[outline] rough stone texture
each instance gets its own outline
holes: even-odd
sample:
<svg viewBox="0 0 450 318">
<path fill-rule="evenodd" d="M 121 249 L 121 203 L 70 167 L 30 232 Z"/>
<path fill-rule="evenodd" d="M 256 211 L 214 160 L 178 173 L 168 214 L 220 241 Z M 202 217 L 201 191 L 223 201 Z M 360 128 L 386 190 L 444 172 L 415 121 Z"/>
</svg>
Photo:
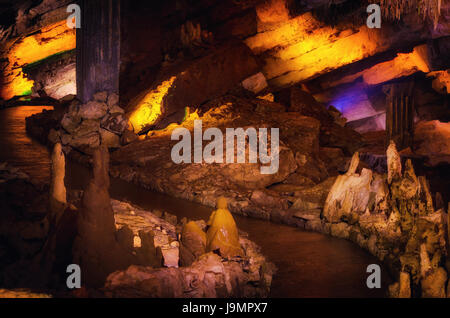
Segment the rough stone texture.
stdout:
<svg viewBox="0 0 450 318">
<path fill-rule="evenodd" d="M 359 163 L 359 153 L 355 153 L 352 159 L 349 169 L 345 175 L 339 176 L 331 189 L 326 201 L 323 213 L 325 219 L 333 223 L 338 222 L 341 220 L 350 220 L 355 217 L 357 217 L 365 212 L 369 203 L 369 198 L 372 176 L 372 171 L 367 169 L 362 170 L 361 174 L 356 174 L 356 169 Z"/>
<path fill-rule="evenodd" d="M 391 144 L 387 152 L 388 160 L 388 174 L 383 176 L 366 169 L 362 170 L 361 174 L 354 173 L 359 163 L 357 152 L 353 158 L 347 174 L 338 177 L 327 198 L 323 212 L 324 221 L 332 222 L 330 232 L 333 236 L 349 238 L 368 250 L 380 259 L 385 261 L 394 272 L 400 273 L 400 282 L 390 288 L 391 297 L 444 297 L 447 272 L 439 264 L 446 258 L 445 217 L 441 211 L 434 211 L 432 198 L 425 178 L 416 176 L 410 160 L 407 160 L 403 170 L 394 144 Z M 421 285 L 421 295 L 416 291 Z M 398 242 L 405 243 L 399 246 Z M 387 176 L 391 176 L 390 182 Z"/>
<path fill-rule="evenodd" d="M 65 175 L 65 157 L 60 143 L 56 143 L 54 147 L 52 155 L 52 176 L 50 190 L 50 203 L 51 219 L 56 223 L 65 209 L 67 205 L 66 192 L 66 188 L 64 183 Z"/>
<path fill-rule="evenodd" d="M 115 103 L 117 102 L 117 94 L 103 91 L 96 93 L 96 99 L 83 104 L 73 96 L 69 95 L 60 100 L 60 105 L 57 110 L 48 113 L 50 114 L 34 115 L 27 120 L 27 127 L 34 136 L 44 140 L 52 146 L 57 143 L 61 143 L 64 147 L 64 151 L 69 154 L 73 148 L 80 152 L 91 155 L 94 148 L 104 145 L 110 148 L 118 148 L 123 144 L 129 143 L 136 139 L 136 135 L 128 130 L 128 120 L 123 113 L 123 109 Z M 47 138 L 44 137 L 45 131 L 51 127 Z M 56 121 L 50 123 L 49 118 Z M 49 115 L 48 119 L 45 115 Z"/>
<path fill-rule="evenodd" d="M 204 254 L 189 267 L 156 269 L 150 267 L 130 266 L 127 270 L 115 272 L 108 277 L 104 289 L 106 296 L 113 297 L 122 297 L 183 298 L 242 297 L 267 297 L 273 271 L 270 264 L 266 264 L 264 259 L 259 256 L 257 247 L 247 240 L 242 238 L 242 243 L 246 252 L 245 258 L 253 261 L 251 267 L 246 268 L 244 262 L 236 261 L 224 262 L 218 255 L 211 253 Z"/>
<path fill-rule="evenodd" d="M 105 116 L 108 109 L 108 107 L 106 103 L 97 101 L 89 101 L 89 102 L 85 104 L 80 107 L 79 115 L 84 119 L 88 119 L 95 120 L 99 119 Z"/>
<path fill-rule="evenodd" d="M 84 281 L 87 286 L 99 287 L 103 285 L 107 275 L 116 270 L 125 268 L 132 263 L 131 258 L 131 252 L 119 244 L 116 237 L 116 233 L 113 210 L 111 205 L 108 191 L 109 187 L 109 156 L 105 147 L 97 149 L 94 153 L 93 162 L 93 173 L 94 177 L 83 194 L 81 209 L 77 214 L 77 235 L 73 244 L 73 261 L 80 266 L 83 270 Z"/>
<path fill-rule="evenodd" d="M 0 217 L 0 236 L 5 239 L 2 240 L 0 253 L 2 260 L 0 264 L 1 269 L 0 279 L 4 287 L 8 281 L 8 273 L 12 272 L 11 279 L 13 281 L 19 278 L 14 273 L 14 268 L 10 271 L 5 270 L 6 266 L 16 261 L 34 257 L 41 248 L 47 235 L 49 228 L 49 223 L 47 218 L 45 218 L 50 204 L 48 189 L 32 181 L 29 176 L 16 167 L 14 167 L 4 162 L 0 164 L 0 202 L 2 202 L 2 213 Z M 13 283 L 10 286 L 18 286 Z"/>
<path fill-rule="evenodd" d="M 23 289 L 8 290 L 6 289 L 0 289 L 0 298 L 6 298 L 10 299 L 19 298 L 27 299 L 32 298 L 52 298 L 52 296 L 48 294 L 42 293 L 37 293 L 29 290 Z"/>
<path fill-rule="evenodd" d="M 32 88 L 32 97 L 50 97 L 58 100 L 69 94 L 76 94 L 75 65 L 75 52 L 72 50 L 47 59 L 40 62 L 34 63 L 29 66 L 24 67 L 23 71 L 27 78 L 35 82 Z"/>
<path fill-rule="evenodd" d="M 208 164 L 202 163 L 182 164 L 174 164 L 170 157 L 171 150 L 175 142 L 170 140 L 172 130 L 176 127 L 184 127 L 193 132 L 193 121 L 197 118 L 195 113 L 179 126 L 175 125 L 161 131 L 150 132 L 144 141 L 134 142 L 116 151 L 112 156 L 113 163 L 112 170 L 113 175 L 173 195 L 194 200 L 213 207 L 217 198 L 222 195 L 230 199 L 230 211 L 258 215 L 267 219 L 269 209 L 288 209 L 287 198 L 281 198 L 278 193 L 265 190 L 261 193 L 254 192 L 285 180 L 295 172 L 297 179 L 314 180 L 313 184 L 324 180 L 328 177 L 327 168 L 320 162 L 318 139 L 320 123 L 313 118 L 304 116 L 292 116 L 294 113 L 274 111 L 279 109 L 279 104 L 257 99 L 245 99 L 228 96 L 217 100 L 210 105 L 205 105 L 205 111 L 201 111 L 198 118 L 202 120 L 203 130 L 209 127 L 218 127 L 225 134 L 225 128 L 250 127 L 280 127 L 280 156 L 279 171 L 271 175 L 261 175 L 259 164 Z M 259 200 L 260 195 L 266 199 Z"/>
<path fill-rule="evenodd" d="M 198 257 L 206 252 L 206 234 L 195 221 L 191 221 L 183 226 L 181 237 L 181 243 L 184 249 L 186 254 L 182 254 L 181 262 L 187 266 L 191 265 L 194 260 Z"/>
<path fill-rule="evenodd" d="M 438 269 L 434 269 L 423 278 L 421 282 L 422 292 L 422 297 L 429 298 L 446 298 L 445 284 L 447 280 L 447 272 L 441 267 L 436 268 Z"/>
<path fill-rule="evenodd" d="M 440 163 L 450 163 L 450 123 L 441 122 L 436 120 L 437 121 L 421 121 L 416 126 L 414 135 L 415 141 L 418 145 L 415 153 L 426 156 L 431 165 L 436 165 Z"/>
<path fill-rule="evenodd" d="M 386 152 L 387 157 L 388 179 L 388 184 L 392 183 L 393 180 L 398 180 L 401 176 L 401 168 L 402 170 L 400 156 L 397 151 L 395 143 L 392 141 L 390 141 L 390 144 Z"/>
<path fill-rule="evenodd" d="M 77 33 L 76 40 L 76 53 L 77 61 L 76 76 L 78 95 L 81 101 L 85 103 L 93 99 L 95 93 L 106 91 L 118 93 L 119 89 L 120 59 L 120 52 L 121 44 L 120 37 L 121 25 L 120 2 L 112 2 L 104 0 L 100 0 L 95 2 L 84 0 L 80 0 L 79 4 L 81 9 L 80 13 L 83 18 L 83 23 L 90 26 L 87 28 L 80 28 Z M 106 103 L 106 97 L 101 101 Z M 93 33 L 89 30 L 97 30 Z"/>
<path fill-rule="evenodd" d="M 172 122 L 181 121 L 185 113 L 184 109 L 188 106 L 195 107 L 207 101 L 222 95 L 248 77 L 258 71 L 257 64 L 249 48 L 241 43 L 231 43 L 214 50 L 209 54 L 193 61 L 183 62 L 179 65 L 175 65 L 162 69 L 153 87 L 143 93 L 128 105 L 126 109 L 136 133 L 142 132 L 153 126 L 164 128 Z M 159 96 L 160 106 L 154 105 L 153 99 L 161 93 L 161 86 L 163 82 L 170 82 L 169 86 L 163 96 Z M 141 116 L 152 115 L 152 107 L 160 107 L 161 115 L 157 118 L 145 120 Z M 168 116 L 172 116 L 169 121 Z"/>
<path fill-rule="evenodd" d="M 409 273 L 405 272 L 401 272 L 400 274 L 399 285 L 399 291 L 398 298 L 411 298 L 411 290 L 410 283 L 411 285 Z"/>
</svg>

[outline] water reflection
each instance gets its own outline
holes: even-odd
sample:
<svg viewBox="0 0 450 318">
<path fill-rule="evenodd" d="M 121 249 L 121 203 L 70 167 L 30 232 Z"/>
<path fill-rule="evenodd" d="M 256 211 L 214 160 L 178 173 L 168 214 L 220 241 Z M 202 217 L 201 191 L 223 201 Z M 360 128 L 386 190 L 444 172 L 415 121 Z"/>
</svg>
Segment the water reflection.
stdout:
<svg viewBox="0 0 450 318">
<path fill-rule="evenodd" d="M 44 109 L 54 109 L 50 106 L 23 106 L 4 109 L 0 111 L 0 162 L 6 161 L 15 166 L 20 168 L 23 172 L 27 173 L 30 177 L 39 182 L 48 182 L 50 173 L 50 161 L 48 149 L 36 141 L 27 136 L 25 128 L 25 118 L 35 113 L 39 113 Z"/>
</svg>

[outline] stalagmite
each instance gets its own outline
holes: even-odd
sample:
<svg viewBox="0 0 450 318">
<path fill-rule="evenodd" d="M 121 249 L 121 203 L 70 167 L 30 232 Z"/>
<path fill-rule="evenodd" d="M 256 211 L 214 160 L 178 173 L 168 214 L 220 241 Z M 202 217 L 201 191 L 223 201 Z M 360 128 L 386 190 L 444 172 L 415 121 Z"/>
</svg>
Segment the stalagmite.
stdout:
<svg viewBox="0 0 450 318">
<path fill-rule="evenodd" d="M 52 157 L 52 168 L 51 172 L 52 176 L 50 190 L 50 205 L 51 217 L 50 221 L 56 224 L 61 216 L 67 205 L 66 190 L 64 182 L 65 174 L 65 157 L 60 143 L 56 143 L 53 150 Z"/>
<path fill-rule="evenodd" d="M 206 252 L 206 234 L 195 221 L 191 221 L 184 225 L 181 234 L 181 243 L 187 254 L 183 253 L 182 258 L 183 265 L 190 265 L 193 261 Z"/>
<path fill-rule="evenodd" d="M 108 190 L 110 184 L 109 173 L 109 155 L 107 147 L 103 146 L 94 150 L 93 159 L 93 178 L 85 190 L 83 195 L 81 208 L 77 216 L 77 234 L 73 248 L 73 261 L 83 269 L 84 282 L 89 286 L 98 287 L 102 286 L 108 274 L 116 270 L 123 269 L 133 263 L 133 258 L 131 254 L 131 245 L 129 249 L 125 248 L 117 241 L 114 215 Z"/>
<path fill-rule="evenodd" d="M 207 244 L 206 246 L 207 252 L 218 250 L 221 256 L 226 257 L 242 256 L 243 254 L 239 241 L 238 230 L 235 222 L 227 207 L 227 202 L 225 198 L 222 197 L 217 200 L 217 209 L 212 213 L 208 222 L 209 228 L 207 232 Z"/>
<path fill-rule="evenodd" d="M 340 222 L 344 219 L 348 219 L 359 214 L 363 214 L 366 210 L 369 202 L 370 192 L 370 185 L 373 178 L 373 172 L 368 169 L 363 169 L 360 174 L 355 173 L 359 164 L 359 154 L 357 151 L 353 156 L 347 174 L 338 176 L 327 197 L 323 211 L 323 215 L 326 220 L 332 223 L 336 223 Z"/>
<path fill-rule="evenodd" d="M 349 176 L 355 173 L 358 167 L 360 161 L 359 156 L 359 152 L 355 152 L 353 156 L 352 157 L 350 165 L 348 170 L 346 174 L 346 175 L 350 175 Z"/>
<path fill-rule="evenodd" d="M 402 170 L 400 154 L 399 156 L 395 143 L 391 140 L 388 148 L 386 153 L 387 155 L 388 178 L 388 183 L 391 184 L 393 180 L 394 180 L 401 177 L 401 170 Z"/>
<path fill-rule="evenodd" d="M 401 272 L 400 274 L 399 285 L 399 293 L 398 297 L 401 298 L 411 298 L 410 278 L 410 277 L 409 273 L 405 272 Z"/>
</svg>

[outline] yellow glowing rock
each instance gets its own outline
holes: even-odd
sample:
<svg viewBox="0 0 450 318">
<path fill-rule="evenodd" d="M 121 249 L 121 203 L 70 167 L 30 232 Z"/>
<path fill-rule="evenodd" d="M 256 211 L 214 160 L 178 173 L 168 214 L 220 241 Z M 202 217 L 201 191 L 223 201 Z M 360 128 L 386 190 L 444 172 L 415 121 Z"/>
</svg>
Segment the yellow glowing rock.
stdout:
<svg viewBox="0 0 450 318">
<path fill-rule="evenodd" d="M 231 214 L 227 208 L 227 203 L 226 199 L 222 197 L 218 199 L 217 205 L 217 209 L 212 213 L 208 222 L 209 228 L 206 235 L 207 240 L 206 249 L 207 252 L 218 250 L 221 256 L 226 257 L 243 256 L 243 252 L 240 246 L 237 226 Z"/>
<path fill-rule="evenodd" d="M 168 80 L 161 83 L 157 88 L 150 91 L 139 101 L 137 106 L 134 111 L 130 115 L 129 120 L 133 127 L 135 134 L 141 131 L 147 127 L 155 123 L 162 113 L 163 109 L 162 105 L 167 94 L 172 85 L 176 78 L 175 75 Z"/>
<path fill-rule="evenodd" d="M 0 97 L 7 100 L 15 96 L 21 96 L 26 92 L 31 90 L 34 82 L 24 77 L 21 66 L 41 60 L 58 53 L 74 49 L 76 46 L 76 34 L 75 29 L 69 29 L 66 24 L 66 20 L 62 20 L 51 25 L 45 27 L 40 30 L 41 31 L 20 39 L 15 39 L 9 48 L 7 53 L 8 65 L 3 71 L 4 81 L 2 87 L 0 87 Z"/>
</svg>

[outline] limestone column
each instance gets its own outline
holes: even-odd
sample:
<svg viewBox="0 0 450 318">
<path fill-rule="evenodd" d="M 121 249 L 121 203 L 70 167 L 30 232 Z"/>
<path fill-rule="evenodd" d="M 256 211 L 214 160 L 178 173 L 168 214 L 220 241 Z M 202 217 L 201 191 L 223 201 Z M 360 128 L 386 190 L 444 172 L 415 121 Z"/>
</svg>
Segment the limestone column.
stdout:
<svg viewBox="0 0 450 318">
<path fill-rule="evenodd" d="M 81 11 L 81 28 L 77 29 L 76 38 L 76 50 L 77 64 L 76 69 L 78 98 L 83 102 L 91 100 L 94 94 L 99 91 L 106 91 L 118 93 L 119 84 L 120 50 L 120 0 L 78 0 Z"/>
</svg>

